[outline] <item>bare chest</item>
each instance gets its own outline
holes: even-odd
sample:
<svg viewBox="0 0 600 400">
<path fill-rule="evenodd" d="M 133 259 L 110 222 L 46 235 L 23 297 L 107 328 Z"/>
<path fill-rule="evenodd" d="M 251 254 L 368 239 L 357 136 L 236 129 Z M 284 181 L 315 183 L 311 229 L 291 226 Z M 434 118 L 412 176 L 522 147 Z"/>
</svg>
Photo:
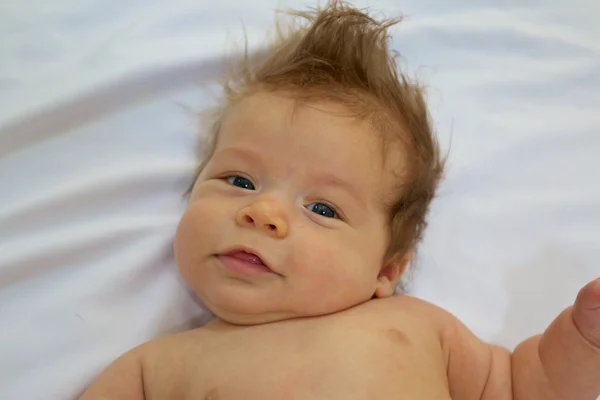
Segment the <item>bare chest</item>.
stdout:
<svg viewBox="0 0 600 400">
<path fill-rule="evenodd" d="M 383 325 L 369 327 L 351 320 L 322 323 L 323 320 L 303 320 L 256 327 L 214 331 L 185 336 L 166 353 L 154 360 L 151 374 L 144 373 L 148 399 L 209 399 L 213 400 L 262 399 L 332 399 L 355 400 L 398 398 L 421 400 L 449 399 L 445 369 L 438 349 L 426 340 L 426 335 L 417 336 L 413 332 Z"/>
</svg>

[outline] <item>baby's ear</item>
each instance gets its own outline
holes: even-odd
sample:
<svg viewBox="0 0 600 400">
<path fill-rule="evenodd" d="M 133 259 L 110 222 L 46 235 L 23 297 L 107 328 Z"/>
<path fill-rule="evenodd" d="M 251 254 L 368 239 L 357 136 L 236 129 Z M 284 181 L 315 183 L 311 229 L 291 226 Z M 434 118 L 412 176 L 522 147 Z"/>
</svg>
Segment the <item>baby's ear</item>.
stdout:
<svg viewBox="0 0 600 400">
<path fill-rule="evenodd" d="M 391 296 L 394 294 L 395 288 L 399 281 L 412 257 L 412 251 L 402 257 L 400 256 L 392 257 L 390 261 L 386 263 L 380 271 L 377 282 L 377 286 L 375 292 L 375 298 L 383 298 Z"/>
</svg>

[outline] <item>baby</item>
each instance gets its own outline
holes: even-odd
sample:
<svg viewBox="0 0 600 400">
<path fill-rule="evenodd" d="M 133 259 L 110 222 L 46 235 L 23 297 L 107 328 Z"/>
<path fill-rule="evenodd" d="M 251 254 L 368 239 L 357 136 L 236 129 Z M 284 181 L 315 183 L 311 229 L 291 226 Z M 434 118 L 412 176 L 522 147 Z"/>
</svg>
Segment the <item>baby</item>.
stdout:
<svg viewBox="0 0 600 400">
<path fill-rule="evenodd" d="M 240 71 L 225 86 L 226 100 L 213 127 L 212 141 L 191 192 L 188 207 L 179 224 L 175 240 L 175 255 L 182 276 L 217 318 L 201 328 L 160 338 L 135 348 L 117 359 L 91 385 L 81 399 L 399 399 L 422 400 L 447 399 L 594 400 L 600 393 L 600 278 L 583 287 L 574 305 L 560 314 L 543 335 L 524 340 L 512 354 L 503 348 L 483 343 L 452 315 L 424 301 L 394 292 L 425 229 L 426 214 L 443 171 L 443 161 L 431 127 L 421 88 L 398 72 L 388 46 L 387 29 L 398 20 L 377 20 L 341 1 L 332 1 L 323 8 L 292 14 L 309 22 L 279 31 L 278 40 L 261 56 L 247 56 Z"/>
</svg>

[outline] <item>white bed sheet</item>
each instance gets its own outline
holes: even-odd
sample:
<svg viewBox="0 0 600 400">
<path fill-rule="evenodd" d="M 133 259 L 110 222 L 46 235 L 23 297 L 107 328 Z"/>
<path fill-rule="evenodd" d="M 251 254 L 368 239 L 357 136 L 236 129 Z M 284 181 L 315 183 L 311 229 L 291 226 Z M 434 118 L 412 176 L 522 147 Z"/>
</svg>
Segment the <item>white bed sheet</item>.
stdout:
<svg viewBox="0 0 600 400">
<path fill-rule="evenodd" d="M 219 75 L 219 58 L 241 43 L 243 20 L 252 46 L 259 44 L 273 19 L 272 8 L 312 3 L 296 1 L 132 1 L 128 2 L 7 0 L 0 4 L 0 399 L 62 399 L 75 397 L 108 362 L 131 347 L 162 334 L 199 325 L 210 318 L 177 275 L 171 247 L 174 230 L 185 205 L 181 195 L 193 178 L 195 137 L 198 126 L 193 111 L 212 103 L 202 86 Z M 420 254 L 410 292 L 452 311 L 483 339 L 513 347 L 518 341 L 541 330 L 573 298 L 581 285 L 600 275 L 600 113 L 600 25 L 596 24 L 600 3 L 593 0 L 485 1 L 388 1 L 356 2 L 408 18 L 394 32 L 394 45 L 403 55 L 403 68 L 419 75 L 429 86 L 431 110 L 443 145 L 452 145 L 448 174 L 432 211 L 430 227 Z"/>
</svg>

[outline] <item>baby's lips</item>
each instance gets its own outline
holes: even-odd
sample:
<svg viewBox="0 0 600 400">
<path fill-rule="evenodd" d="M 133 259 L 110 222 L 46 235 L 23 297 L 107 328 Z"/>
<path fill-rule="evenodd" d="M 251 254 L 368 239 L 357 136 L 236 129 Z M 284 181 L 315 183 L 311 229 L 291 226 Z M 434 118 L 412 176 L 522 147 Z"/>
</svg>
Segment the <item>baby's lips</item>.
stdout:
<svg viewBox="0 0 600 400">
<path fill-rule="evenodd" d="M 600 350 L 600 277 L 589 283 L 581 289 L 578 295 L 573 308 L 573 320 L 577 328 L 583 337 Z"/>
</svg>

